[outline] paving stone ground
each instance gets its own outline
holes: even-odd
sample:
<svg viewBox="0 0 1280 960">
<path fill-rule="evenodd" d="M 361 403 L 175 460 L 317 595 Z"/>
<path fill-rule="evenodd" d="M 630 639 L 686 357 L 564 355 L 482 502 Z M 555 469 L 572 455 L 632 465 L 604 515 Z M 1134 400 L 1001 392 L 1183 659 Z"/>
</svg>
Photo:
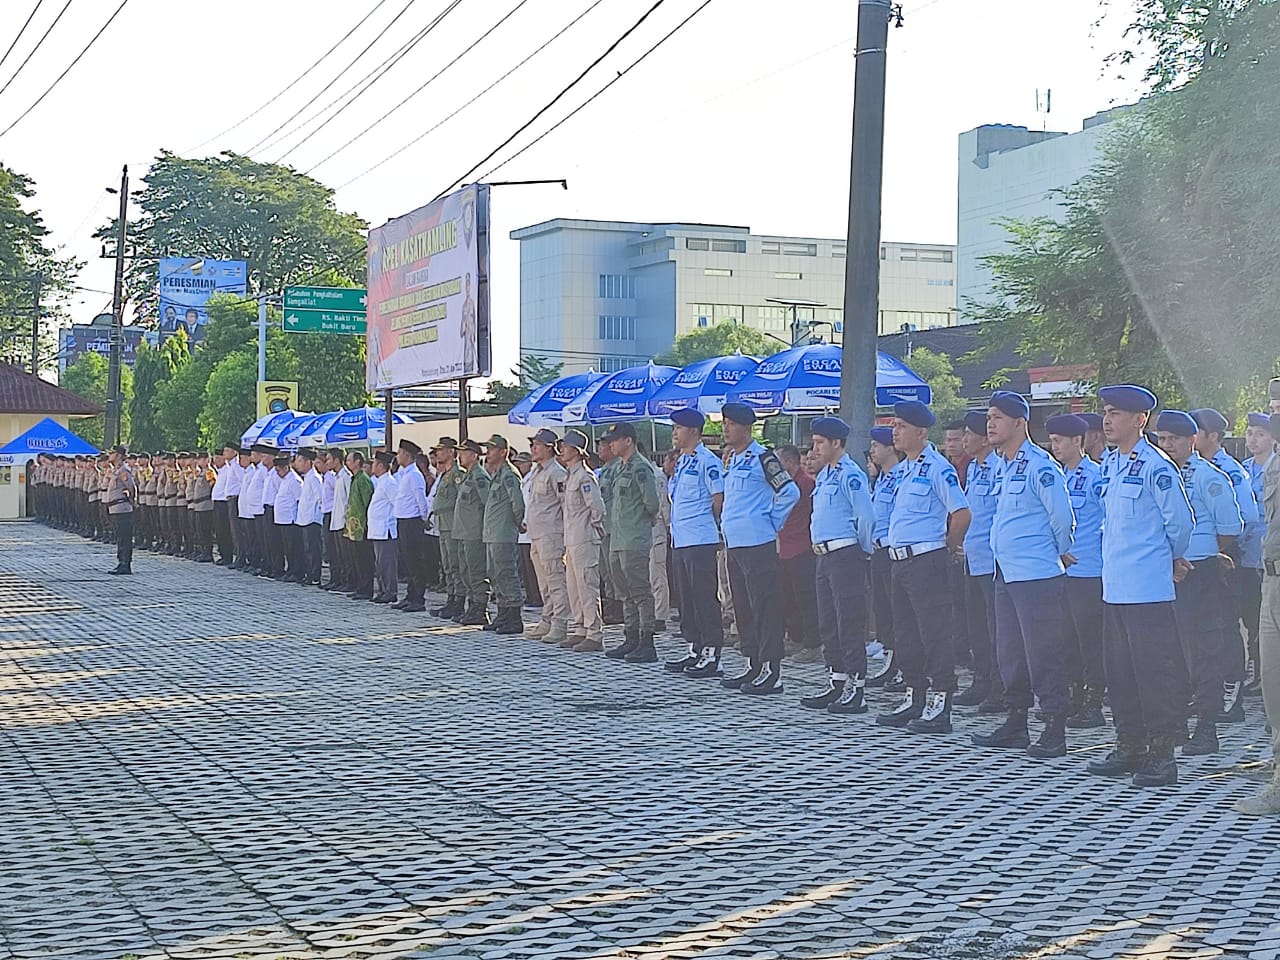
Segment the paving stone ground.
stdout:
<svg viewBox="0 0 1280 960">
<path fill-rule="evenodd" d="M 786 694 L 756 699 L 663 673 L 660 665 L 629 666 L 452 625 L 202 565 L 140 554 L 134 578 L 107 577 L 113 549 L 28 523 L 0 523 L 0 957 L 90 960 L 409 957 L 554 958 L 1051 958 L 1280 957 L 1280 822 L 1252 821 L 1229 812 L 1266 756 L 1260 701 L 1250 700 L 1248 722 L 1226 729 L 1221 755 L 1184 761 L 1179 789 L 1147 792 L 1083 775 L 1084 762 L 1106 749 L 1106 733 L 1073 734 L 1070 757 L 1046 762 L 968 747 L 968 732 L 991 724 L 962 714 L 954 736 L 929 739 L 874 727 L 872 715 L 842 719 L 800 710 L 796 696 L 819 685 L 820 665 L 786 665 Z"/>
</svg>

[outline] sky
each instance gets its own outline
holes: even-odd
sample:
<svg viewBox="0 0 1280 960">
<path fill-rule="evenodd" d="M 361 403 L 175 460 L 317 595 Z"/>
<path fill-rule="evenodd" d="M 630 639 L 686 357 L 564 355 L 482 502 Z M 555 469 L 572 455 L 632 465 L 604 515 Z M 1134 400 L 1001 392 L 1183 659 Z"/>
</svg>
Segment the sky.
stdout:
<svg viewBox="0 0 1280 960">
<path fill-rule="evenodd" d="M 230 150 L 290 164 L 337 189 L 336 204 L 377 225 L 431 200 L 516 131 L 654 5 L 653 0 L 222 0 L 127 0 L 114 22 L 45 99 L 0 139 L 0 161 L 36 180 L 36 201 L 56 246 L 86 262 L 69 313 L 82 324 L 109 307 L 112 267 L 90 234 L 112 216 L 117 200 L 106 192 L 127 162 L 135 182 L 161 148 L 194 157 Z M 536 124 L 468 178 L 494 180 L 567 178 L 569 186 L 502 187 L 492 193 L 494 372 L 500 376 L 517 361 L 519 254 L 510 230 L 556 217 L 745 225 L 760 233 L 840 237 L 846 227 L 857 4 L 850 0 L 713 0 L 649 57 L 569 121 L 513 161 L 494 168 L 609 81 L 704 1 L 663 0 L 644 22 Z M 1133 0 L 903 0 L 904 26 L 889 35 L 882 237 L 898 242 L 953 243 L 956 230 L 957 134 L 983 123 L 1005 123 L 1072 131 L 1097 111 L 1138 98 L 1143 88 L 1137 67 L 1124 76 L 1105 59 L 1122 47 Z M 10 78 L 68 0 L 45 0 L 0 71 L 1 131 L 40 96 L 119 6 L 119 0 L 70 0 L 65 14 L 12 82 Z M 341 112 L 342 96 L 444 11 L 439 23 Z M 0 51 L 8 47 L 36 1 L 0 2 Z M 447 118 L 590 6 L 582 20 L 491 91 Z M 272 100 L 372 9 L 371 17 L 314 70 Z M 449 62 L 510 12 L 510 17 L 451 67 Z M 1052 89 L 1052 113 L 1037 112 L 1037 92 Z M 365 58 L 341 72 L 369 44 Z"/>
</svg>

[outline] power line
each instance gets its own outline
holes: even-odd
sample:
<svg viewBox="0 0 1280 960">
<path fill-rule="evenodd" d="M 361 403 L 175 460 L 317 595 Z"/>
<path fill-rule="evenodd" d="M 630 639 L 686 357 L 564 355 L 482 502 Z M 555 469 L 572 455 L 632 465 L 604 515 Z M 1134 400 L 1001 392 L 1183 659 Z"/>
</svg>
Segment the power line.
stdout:
<svg viewBox="0 0 1280 960">
<path fill-rule="evenodd" d="M 9 132 L 38 106 L 76 65 L 109 27 L 130 0 L 121 0 L 119 5 L 108 19 L 70 63 L 34 102 L 7 127 L 0 131 L 0 138 Z"/>
<path fill-rule="evenodd" d="M 441 120 L 393 152 L 385 156 L 372 166 L 343 183 L 336 189 L 342 189 L 367 175 L 414 146 L 477 101 L 504 81 L 558 39 L 601 4 L 604 0 L 594 0 L 588 7 L 531 53 L 508 70 L 497 79 Z"/>
<path fill-rule="evenodd" d="M 520 0 L 513 8 L 480 36 L 422 84 L 385 113 L 343 144 L 323 158 L 306 171 L 307 175 L 346 149 L 388 118 L 421 92 L 435 80 L 473 50 L 489 36 L 498 29 L 530 1 Z M 331 117 L 326 123 L 334 119 Z"/>
<path fill-rule="evenodd" d="M 74 0 L 67 0 L 64 5 L 47 29 L 13 74 L 0 90 L 0 96 L 6 91 L 39 49 L 65 13 Z"/>
<path fill-rule="evenodd" d="M 513 161 L 553 132 L 595 100 L 642 62 L 708 6 L 712 0 L 705 0 L 700 5 L 649 48 L 638 58 L 623 70 L 619 72 L 594 94 L 521 149 L 482 175 L 481 180 L 486 179 L 499 169 Z"/>
<path fill-rule="evenodd" d="M 256 109 L 226 129 L 184 152 L 189 154 L 223 137 L 241 126 L 268 108 L 314 71 L 381 8 L 388 0 L 378 0 L 378 2 L 335 43 L 323 54 L 285 87 Z"/>
<path fill-rule="evenodd" d="M 460 183 L 464 182 L 478 169 L 485 164 L 526 130 L 574 88 L 592 70 L 643 24 L 666 0 L 656 0 L 630 28 L 629 28 L 575 78 L 512 134 L 460 177 L 455 180 L 434 199 L 439 199 Z"/>
<path fill-rule="evenodd" d="M 2 67 L 22 37 L 35 16 L 43 4 L 43 0 L 37 0 L 34 7 L 19 30 L 17 35 L 3 55 L 0 59 L 0 67 Z"/>
<path fill-rule="evenodd" d="M 451 0 L 445 8 L 408 44 L 402 49 L 386 67 L 377 72 L 376 76 L 338 109 L 277 159 L 277 163 L 282 161 L 302 146 L 339 116 L 393 68 L 423 39 L 430 33 L 455 9 L 459 6 L 462 0 Z"/>
</svg>

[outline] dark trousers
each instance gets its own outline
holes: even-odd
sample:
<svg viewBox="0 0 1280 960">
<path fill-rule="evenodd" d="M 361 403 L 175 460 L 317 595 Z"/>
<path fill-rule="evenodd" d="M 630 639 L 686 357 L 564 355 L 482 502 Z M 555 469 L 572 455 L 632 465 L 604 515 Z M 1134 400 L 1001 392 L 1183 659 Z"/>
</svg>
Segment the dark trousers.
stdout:
<svg viewBox="0 0 1280 960">
<path fill-rule="evenodd" d="M 713 543 L 674 548 L 671 553 L 674 563 L 681 618 L 681 632 L 686 642 L 699 650 L 705 647 L 721 648 L 724 641 L 722 615 L 718 594 L 717 553 L 718 544 Z"/>
<path fill-rule="evenodd" d="M 192 511 L 192 518 L 195 536 L 195 546 L 201 552 L 207 552 L 211 556 L 215 534 L 215 526 L 214 521 L 215 511 Z"/>
<path fill-rule="evenodd" d="M 969 655 L 971 648 L 971 639 L 969 635 L 969 624 L 966 609 L 966 582 L 967 576 L 963 562 L 949 561 L 948 572 L 949 593 L 952 610 L 952 635 L 956 659 L 963 659 Z"/>
<path fill-rule="evenodd" d="M 428 586 L 434 588 L 442 584 L 442 560 L 441 539 L 439 535 L 427 534 L 424 541 L 425 547 L 424 553 L 425 563 L 425 581 Z"/>
<path fill-rule="evenodd" d="M 259 566 L 259 550 L 257 528 L 253 518 L 243 518 L 237 517 L 237 526 L 239 530 L 240 553 L 237 559 L 243 559 L 246 568 L 255 568 Z"/>
<path fill-rule="evenodd" d="M 246 559 L 246 552 L 242 532 L 242 525 L 238 513 L 238 496 L 230 496 L 227 501 L 227 511 L 229 532 L 232 543 L 233 558 L 237 563 Z"/>
<path fill-rule="evenodd" d="M 792 642 L 806 648 L 816 648 L 820 643 L 818 635 L 816 579 L 819 558 L 809 551 L 794 557 L 780 559 L 781 586 L 785 628 Z"/>
<path fill-rule="evenodd" d="M 324 532 L 324 536 L 329 560 L 330 578 L 330 583 L 354 588 L 354 578 L 351 569 L 351 553 L 350 546 L 353 542 L 346 539 L 343 535 L 341 530 L 331 530 L 326 523 Z"/>
<path fill-rule="evenodd" d="M 1008 583 L 997 566 L 994 591 L 997 662 L 1005 689 L 1005 703 L 1011 709 L 1030 709 L 1037 697 L 1046 716 L 1065 717 L 1072 711 L 1063 653 L 1064 599 L 1064 575 L 1043 579 Z"/>
<path fill-rule="evenodd" d="M 966 610 L 969 621 L 969 636 L 974 658 L 973 669 L 975 684 L 987 686 L 990 699 L 1000 700 L 1004 690 L 997 663 L 995 636 L 995 610 L 994 593 L 995 583 L 993 574 L 966 575 Z"/>
<path fill-rule="evenodd" d="M 378 585 L 378 595 L 388 598 L 393 601 L 397 599 L 398 591 L 398 544 L 396 540 L 388 539 L 373 541 L 374 561 Z"/>
<path fill-rule="evenodd" d="M 234 551 L 234 546 L 229 515 L 228 501 L 213 501 L 213 519 L 214 535 L 218 548 L 219 558 L 226 563 L 232 562 Z"/>
<path fill-rule="evenodd" d="M 741 653 L 757 666 L 768 661 L 776 664 L 783 657 L 782 617 L 777 554 L 775 541 L 755 546 L 728 548 L 727 553 L 728 576 L 740 641 Z"/>
<path fill-rule="evenodd" d="M 275 526 L 276 536 L 280 539 L 283 564 L 283 571 L 288 578 L 301 579 L 302 575 L 302 547 L 301 528 L 293 524 L 279 524 Z"/>
<path fill-rule="evenodd" d="M 889 651 L 895 648 L 895 637 L 892 595 L 891 561 L 886 548 L 875 548 L 870 561 L 871 579 L 871 604 L 874 614 L 877 640 Z"/>
<path fill-rule="evenodd" d="M 611 550 L 609 554 L 610 567 L 616 596 L 622 605 L 625 632 L 629 634 L 637 632 L 650 638 L 654 632 L 655 602 L 649 579 L 649 551 Z"/>
<path fill-rule="evenodd" d="M 1103 660 L 1103 614 L 1101 578 L 1068 577 L 1065 589 L 1066 614 L 1064 636 L 1064 646 L 1069 678 L 1072 683 L 1083 686 L 1089 699 L 1099 705 L 1105 686 L 1105 668 Z"/>
<path fill-rule="evenodd" d="M 1244 618 L 1249 610 L 1257 611 L 1260 607 L 1261 590 L 1258 572 L 1237 566 L 1231 570 L 1224 570 L 1224 578 L 1232 606 L 1224 612 L 1223 621 L 1221 659 L 1223 681 L 1229 683 L 1243 682 L 1245 678 L 1246 655 L 1245 646 L 1238 627 L 1238 621 Z M 1254 595 L 1251 599 L 1249 596 L 1251 590 Z M 1253 620 L 1257 624 L 1257 613 Z"/>
<path fill-rule="evenodd" d="M 425 537 L 423 520 L 419 517 L 397 519 L 397 544 L 399 573 L 407 578 L 406 591 L 406 598 L 410 604 L 422 604 L 425 593 Z"/>
<path fill-rule="evenodd" d="M 519 543 L 520 565 L 520 574 L 526 600 L 529 605 L 536 606 L 543 606 L 543 600 L 538 583 L 536 572 L 533 565 L 531 554 L 531 543 Z"/>
<path fill-rule="evenodd" d="M 312 523 L 300 527 L 302 554 L 302 563 L 301 572 L 306 581 L 313 584 L 320 584 L 323 561 L 323 533 L 322 524 Z"/>
<path fill-rule="evenodd" d="M 131 567 L 133 547 L 133 536 L 134 516 L 132 512 L 111 515 L 114 524 L 116 539 L 118 565 L 126 569 Z"/>
<path fill-rule="evenodd" d="M 1174 612 L 1179 637 L 1186 662 L 1195 714 L 1199 717 L 1216 718 L 1222 704 L 1222 683 L 1226 664 L 1224 658 L 1224 621 L 1229 619 L 1234 627 L 1236 618 L 1234 609 L 1227 609 L 1226 571 L 1217 556 L 1192 561 L 1192 568 L 1181 581 L 1175 584 L 1176 596 Z M 1235 641 L 1239 646 L 1239 635 L 1236 629 Z"/>
<path fill-rule="evenodd" d="M 264 506 L 264 512 L 259 518 L 263 546 L 264 560 L 263 570 L 269 575 L 277 578 L 283 575 L 284 563 L 284 542 L 279 529 L 274 522 L 274 511 L 273 506 Z"/>
<path fill-rule="evenodd" d="M 373 582 L 375 569 L 374 558 L 374 542 L 367 539 L 351 541 L 340 535 L 336 538 L 335 548 L 343 553 L 346 561 L 346 582 L 355 596 L 368 598 L 373 596 Z M 394 558 L 394 542 L 384 541 L 391 544 L 390 554 Z"/>
<path fill-rule="evenodd" d="M 1244 625 L 1249 645 L 1256 650 L 1259 640 L 1263 570 L 1245 567 L 1238 570 L 1241 579 L 1242 607 L 1241 619 Z"/>
<path fill-rule="evenodd" d="M 900 667 L 907 685 L 917 690 L 931 689 L 935 692 L 955 692 L 956 686 L 953 634 L 949 620 L 952 615 L 949 574 L 951 566 L 946 548 L 902 560 L 891 561 L 892 601 L 896 649 Z"/>
<path fill-rule="evenodd" d="M 816 576 L 817 624 L 825 662 L 832 673 L 862 678 L 866 676 L 866 636 L 868 556 L 856 544 L 816 557 Z"/>
<path fill-rule="evenodd" d="M 1119 737 L 1137 742 L 1159 737 L 1186 738 L 1186 707 L 1190 691 L 1185 660 L 1179 642 L 1172 603 L 1112 604 L 1104 602 L 1104 657 L 1112 716 Z"/>
</svg>

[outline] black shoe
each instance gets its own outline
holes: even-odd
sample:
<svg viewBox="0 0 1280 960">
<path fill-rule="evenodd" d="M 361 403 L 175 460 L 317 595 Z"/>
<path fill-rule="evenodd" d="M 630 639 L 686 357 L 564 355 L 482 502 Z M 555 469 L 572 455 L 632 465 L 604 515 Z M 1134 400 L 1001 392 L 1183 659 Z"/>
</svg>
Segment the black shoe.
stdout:
<svg viewBox="0 0 1280 960">
<path fill-rule="evenodd" d="M 695 665 L 684 670 L 684 676 L 696 679 L 714 678 L 721 675 L 720 662 L 720 650 L 716 647 L 705 647 L 701 652 Z"/>
<path fill-rule="evenodd" d="M 448 619 L 456 624 L 461 624 L 467 614 L 465 603 L 456 609 L 453 615 L 448 618 Z"/>
<path fill-rule="evenodd" d="M 864 714 L 869 710 L 865 701 L 863 680 L 858 677 L 853 677 L 844 682 L 843 689 L 839 698 L 827 706 L 827 712 L 834 715 L 853 715 Z"/>
<path fill-rule="evenodd" d="M 882 685 L 882 690 L 888 693 L 901 693 L 908 689 L 905 677 L 901 670 L 895 670 L 892 677 Z"/>
<path fill-rule="evenodd" d="M 928 696 L 920 718 L 908 722 L 907 729 L 912 732 L 919 733 L 948 734 L 953 730 L 950 718 L 952 693 L 935 691 Z"/>
<path fill-rule="evenodd" d="M 1178 772 L 1176 760 L 1173 754 L 1173 740 L 1169 738 L 1153 738 L 1151 746 L 1141 766 L 1133 774 L 1132 781 L 1135 786 L 1144 787 L 1151 787 L 1175 785 L 1178 781 Z"/>
<path fill-rule="evenodd" d="M 638 633 L 633 634 L 629 633 L 625 635 L 624 642 L 606 651 L 605 656 L 610 659 L 615 660 L 621 660 L 634 651 L 640 646 L 640 638 Z"/>
<path fill-rule="evenodd" d="M 905 690 L 905 697 L 901 703 L 891 711 L 880 714 L 876 717 L 876 724 L 882 726 L 900 728 L 906 728 L 911 721 L 919 719 L 922 715 L 925 703 L 925 690 L 918 691 L 908 686 Z"/>
<path fill-rule="evenodd" d="M 656 663 L 659 659 L 654 644 L 652 635 L 644 635 L 634 650 L 625 655 L 623 659 L 628 663 Z"/>
<path fill-rule="evenodd" d="M 975 682 L 963 692 L 955 696 L 953 700 L 953 705 L 967 707 L 977 707 L 987 698 L 989 688 L 986 683 Z"/>
<path fill-rule="evenodd" d="M 825 710 L 837 702 L 842 697 L 849 682 L 843 679 L 838 680 L 828 677 L 828 688 L 820 693 L 799 699 L 800 705 L 805 708 L 817 710 Z"/>
<path fill-rule="evenodd" d="M 499 620 L 495 632 L 500 635 L 509 636 L 523 634 L 525 627 L 521 614 L 520 606 L 499 609 Z"/>
<path fill-rule="evenodd" d="M 1195 732 L 1182 747 L 1182 756 L 1199 756 L 1217 754 L 1219 747 L 1215 721 L 1212 717 L 1200 717 L 1197 721 Z"/>
<path fill-rule="evenodd" d="M 113 575 L 131 575 L 132 572 L 130 567 L 122 565 L 118 565 L 118 566 L 108 571 L 108 574 Z"/>
<path fill-rule="evenodd" d="M 1091 775 L 1110 777 L 1124 777 L 1136 772 L 1144 763 L 1146 756 L 1145 743 L 1118 741 L 1116 747 L 1101 760 L 1093 761 L 1087 764 L 1086 771 Z"/>
<path fill-rule="evenodd" d="M 1033 758 L 1042 759 L 1067 756 L 1067 746 L 1065 734 L 1066 725 L 1065 718 L 1058 716 L 1048 716 L 1045 721 L 1045 726 L 1039 739 L 1027 748 L 1027 754 Z"/>
<path fill-rule="evenodd" d="M 1085 704 L 1078 712 L 1067 718 L 1066 727 L 1070 729 L 1089 729 L 1106 727 L 1106 720 L 1099 705 L 1091 704 Z"/>
<path fill-rule="evenodd" d="M 988 733 L 976 733 L 971 735 L 971 740 L 975 745 L 988 747 L 1025 749 L 1031 744 L 1027 726 L 1027 714 L 1025 710 L 1010 709 L 1004 723 Z"/>
<path fill-rule="evenodd" d="M 442 619 L 451 619 L 458 611 L 462 607 L 453 598 L 449 598 L 448 602 L 442 606 L 433 608 L 430 612 L 432 616 Z"/>
<path fill-rule="evenodd" d="M 1006 713 L 1008 709 L 1002 700 L 990 696 L 979 705 L 977 711 L 978 715 L 996 715 Z"/>
<path fill-rule="evenodd" d="M 654 633 L 665 633 L 667 628 L 666 620 L 660 619 L 654 621 Z"/>
<path fill-rule="evenodd" d="M 744 684 L 752 682 L 759 675 L 761 668 L 753 664 L 749 664 L 748 669 L 742 674 L 732 677 L 723 677 L 720 684 L 723 688 L 736 690 L 741 688 Z"/>
<path fill-rule="evenodd" d="M 489 622 L 486 608 L 474 608 L 466 613 L 457 621 L 460 625 L 467 626 L 476 626 L 487 627 Z"/>
<path fill-rule="evenodd" d="M 901 672 L 894 669 L 894 651 L 886 648 L 880 669 L 875 673 L 868 676 L 864 685 L 868 688 L 876 688 L 883 687 L 889 682 L 895 679 L 895 675 Z"/>
<path fill-rule="evenodd" d="M 372 596 L 372 602 L 379 604 L 390 604 L 395 602 L 395 599 L 391 596 L 383 594 Z"/>
<path fill-rule="evenodd" d="M 359 600 L 375 600 L 374 595 L 370 592 L 357 592 L 349 595 L 350 599 Z"/>
<path fill-rule="evenodd" d="M 699 654 L 695 651 L 690 649 L 689 653 L 684 657 L 678 660 L 669 660 L 664 662 L 664 669 L 669 672 L 674 673 L 682 673 L 688 668 L 696 667 L 700 660 Z"/>
<path fill-rule="evenodd" d="M 393 609 L 401 609 L 409 603 L 408 598 L 402 598 L 391 605 Z"/>
<path fill-rule="evenodd" d="M 409 613 L 416 613 L 425 612 L 426 608 L 424 603 L 417 600 L 416 602 L 408 603 L 401 607 L 402 612 Z"/>
<path fill-rule="evenodd" d="M 1242 722 L 1245 718 L 1243 698 L 1243 684 L 1238 682 L 1228 682 L 1223 684 L 1223 707 L 1216 719 L 1217 723 L 1231 724 Z"/>
<path fill-rule="evenodd" d="M 765 695 L 783 692 L 778 661 L 766 661 L 757 672 L 756 676 L 749 682 L 742 684 L 739 688 L 740 693 L 752 695 Z"/>
</svg>

